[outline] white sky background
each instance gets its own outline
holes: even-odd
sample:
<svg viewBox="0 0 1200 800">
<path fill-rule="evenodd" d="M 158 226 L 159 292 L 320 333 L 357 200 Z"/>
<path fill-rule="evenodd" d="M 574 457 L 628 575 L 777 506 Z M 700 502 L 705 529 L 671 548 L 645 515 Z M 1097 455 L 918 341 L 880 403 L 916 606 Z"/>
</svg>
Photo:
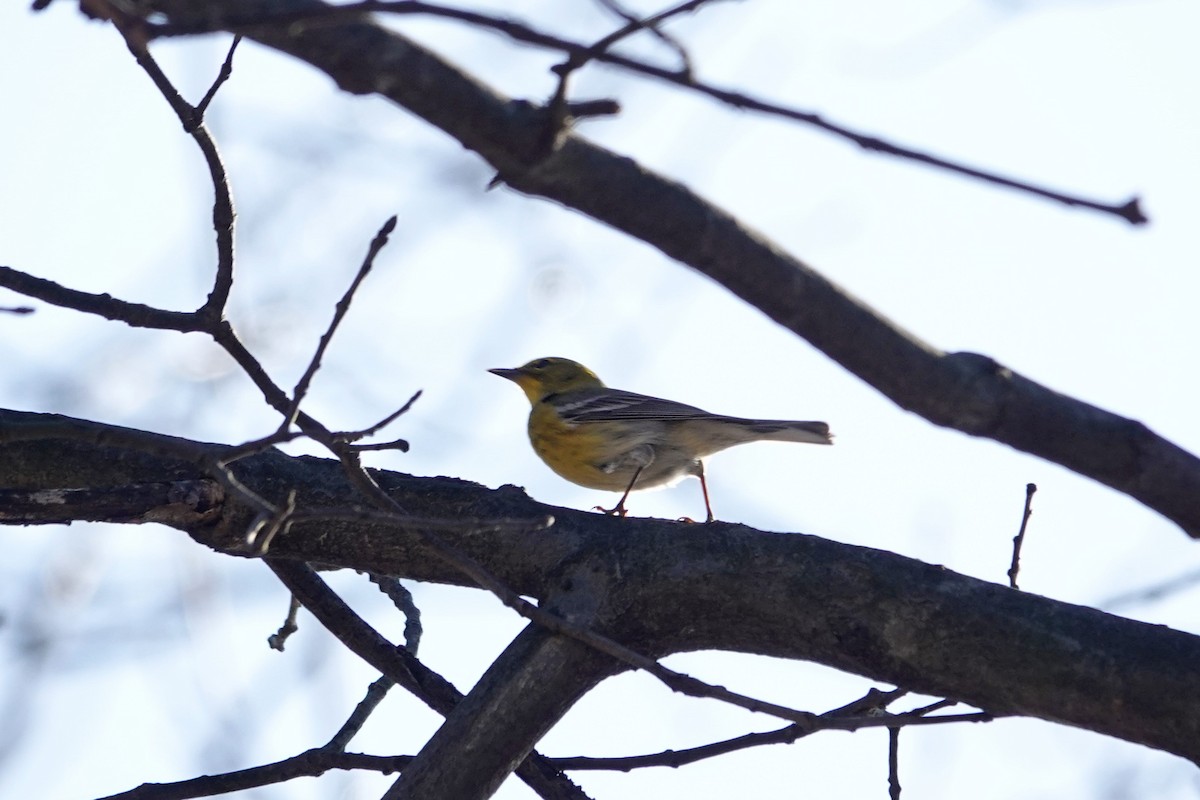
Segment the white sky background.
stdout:
<svg viewBox="0 0 1200 800">
<path fill-rule="evenodd" d="M 1002 583 L 1027 481 L 1039 485 L 1021 576 L 1024 590 L 1086 605 L 1200 569 L 1200 552 L 1175 526 L 1132 500 L 1048 463 L 910 416 L 797 338 L 689 269 L 578 214 L 505 190 L 483 191 L 491 174 L 476 156 L 381 99 L 344 96 L 310 68 L 247 44 L 208 118 L 228 165 L 239 213 L 238 272 L 230 318 L 279 383 L 294 383 L 378 226 L 395 212 L 400 226 L 357 299 L 316 383 L 308 410 L 334 428 L 364 427 L 397 407 L 418 387 L 426 394 L 390 433 L 410 439 L 411 453 L 375 456 L 374 466 L 524 487 L 539 501 L 585 509 L 614 497 L 566 484 L 538 461 L 524 440 L 525 398 L 484 370 L 550 354 L 578 358 L 614 385 L 743 416 L 828 419 L 838 437 L 833 449 L 757 444 L 712 459 L 709 481 L 719 518 L 894 551 Z M 1196 404 L 1200 103 L 1200 8 L 1191 2 L 759 2 L 718 4 L 672 28 L 690 47 L 700 78 L 802 108 L 892 141 L 1111 203 L 1139 193 L 1152 223 L 1143 228 L 875 155 L 823 134 L 593 67 L 576 82 L 577 97 L 618 97 L 622 116 L 583 125 L 580 133 L 689 185 L 936 347 L 981 352 L 1052 388 L 1140 420 L 1187 450 L 1200 451 Z M 283 758 L 328 740 L 375 676 L 306 618 L 282 656 L 264 646 L 286 611 L 287 595 L 261 565 L 217 556 L 164 528 L 0 529 L 0 797 L 84 798 Z M 39 16 L 12 2 L 0 7 L 0 263 L 82 289 L 185 310 L 202 302 L 212 276 L 211 192 L 199 153 L 113 32 L 60 3 Z M 248 381 L 201 338 L 127 328 L 38 304 L 35 316 L 0 315 L 0 407 L 57 412 L 195 438 L 237 443 L 277 424 Z M 1180 759 L 1096 735 L 1025 719 L 903 733 L 900 771 L 906 798 L 1200 797 L 1200 775 Z M 823 734 L 680 769 L 574 776 L 593 797 L 886 796 L 886 734 Z M 777 726 L 773 720 L 674 695 L 644 676 L 623 675 L 587 697 L 538 747 L 546 755 L 627 755 L 681 748 Z M 427 618 L 422 657 L 465 691 L 521 624 L 483 593 L 421 585 L 415 595 Z M 705 680 L 818 713 L 858 697 L 872 684 L 811 665 L 726 654 L 690 654 L 667 662 Z M 506 93 L 537 100 L 549 95 L 552 57 L 444 22 L 404 19 L 397 25 Z M 415 752 L 438 720 L 397 690 L 350 748 L 375 753 Z M 193 101 L 207 88 L 228 43 L 216 38 L 156 44 L 154 53 Z M 506 4 L 513 15 L 584 40 L 610 29 L 591 1 Z M 254 792 L 260 798 L 372 798 L 392 778 L 333 775 Z M 1195 590 L 1118 609 L 1129 615 L 1200 633 Z M 700 515 L 699 486 L 693 481 L 633 498 L 633 515 Z M 398 637 L 403 623 L 364 579 L 338 574 L 333 583 L 387 635 Z M 669 62 L 670 55 L 644 40 L 630 49 Z M 533 796 L 511 779 L 502 798 Z M 0 306 L 25 302 L 0 291 Z"/>
</svg>

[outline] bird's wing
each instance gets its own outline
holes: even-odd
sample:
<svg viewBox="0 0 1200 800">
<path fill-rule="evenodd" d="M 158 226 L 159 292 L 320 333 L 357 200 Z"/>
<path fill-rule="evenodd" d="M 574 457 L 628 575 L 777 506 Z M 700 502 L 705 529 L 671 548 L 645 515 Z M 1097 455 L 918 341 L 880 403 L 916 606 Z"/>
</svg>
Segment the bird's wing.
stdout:
<svg viewBox="0 0 1200 800">
<path fill-rule="evenodd" d="M 550 400 L 566 422 L 586 422 L 632 420 L 653 420 L 662 421 L 692 419 L 709 419 L 719 416 L 685 404 L 630 392 L 605 388 L 597 390 L 584 390 L 555 396 Z"/>
</svg>

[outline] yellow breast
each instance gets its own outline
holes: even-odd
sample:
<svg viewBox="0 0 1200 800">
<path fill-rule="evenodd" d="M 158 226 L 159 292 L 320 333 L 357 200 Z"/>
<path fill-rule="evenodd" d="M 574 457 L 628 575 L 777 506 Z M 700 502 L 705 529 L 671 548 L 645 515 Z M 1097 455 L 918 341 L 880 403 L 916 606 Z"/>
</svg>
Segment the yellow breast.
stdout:
<svg viewBox="0 0 1200 800">
<path fill-rule="evenodd" d="M 634 468 L 620 466 L 624 438 L 621 431 L 607 430 L 618 423 L 604 422 L 591 422 L 574 425 L 564 423 L 549 405 L 537 402 L 531 411 L 528 428 L 530 441 L 536 453 L 558 475 L 574 483 L 588 488 L 612 491 L 624 491 L 633 476 Z"/>
</svg>

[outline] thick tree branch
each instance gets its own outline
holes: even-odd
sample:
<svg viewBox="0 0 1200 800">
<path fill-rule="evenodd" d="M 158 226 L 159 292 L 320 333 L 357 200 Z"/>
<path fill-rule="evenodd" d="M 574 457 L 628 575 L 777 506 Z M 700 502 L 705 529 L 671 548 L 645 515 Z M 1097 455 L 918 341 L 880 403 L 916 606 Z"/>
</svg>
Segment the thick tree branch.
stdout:
<svg viewBox="0 0 1200 800">
<path fill-rule="evenodd" d="M 941 352 L 890 322 L 792 256 L 680 184 L 568 132 L 548 151 L 544 136 L 547 120 L 544 109 L 506 98 L 416 44 L 364 17 L 275 27 L 258 25 L 235 31 L 301 59 L 326 73 L 348 92 L 381 94 L 435 125 L 487 160 L 513 189 L 561 202 L 646 242 L 708 276 L 804 339 L 903 407 L 939 425 L 991 439 L 1055 462 L 1133 497 L 1178 524 L 1190 536 L 1200 539 L 1200 460 L 1151 431 L 1144 425 L 1055 392 L 979 354 Z M 311 0 L 179 0 L 159 4 L 182 25 L 245 19 L 256 14 L 305 12 L 324 7 Z"/>
<path fill-rule="evenodd" d="M 576 640 L 560 636 L 532 623 L 511 643 L 408 766 L 393 787 L 383 796 L 384 800 L 483 800 L 493 795 L 505 778 L 525 759 L 533 747 L 582 695 L 604 678 L 623 670 L 623 665 Z"/>
<path fill-rule="evenodd" d="M 551 530 L 524 531 L 508 527 L 439 531 L 439 536 L 521 594 L 545 600 L 569 588 L 604 604 L 593 625 L 598 632 L 651 657 L 699 649 L 719 649 L 809 660 L 935 696 L 956 698 L 998 715 L 1028 715 L 1085 728 L 1200 760 L 1200 637 L 1020 592 L 885 552 L 839 544 L 800 534 L 768 534 L 733 524 L 689 525 L 646 519 L 618 519 L 537 505 L 512 486 L 493 491 L 466 482 L 373 472 L 380 486 L 416 517 L 446 518 L 458 515 L 481 519 L 557 519 Z M 172 480 L 202 479 L 201 468 L 128 448 L 139 432 L 52 416 L 0 411 L 0 484 L 19 490 L 85 489 L 151 482 L 148 476 L 170 475 Z M 297 523 L 274 540 L 270 556 L 347 567 L 420 580 L 467 584 L 467 577 L 446 562 L 411 528 L 351 517 Z M 271 450 L 230 465 L 240 482 L 278 505 L 294 490 L 301 513 L 362 503 L 337 461 L 288 457 Z M 258 513 L 228 497 L 213 520 L 183 526 L 195 540 L 222 550 L 241 542 Z M 8 431 L 43 431 L 41 440 L 22 434 L 9 441 Z M 51 423 L 63 424 L 65 439 L 54 436 Z M 188 447 L 200 452 L 217 446 L 192 443 Z M 79 430 L 98 431 L 80 441 Z M 147 434 L 151 446 L 163 438 Z"/>
</svg>

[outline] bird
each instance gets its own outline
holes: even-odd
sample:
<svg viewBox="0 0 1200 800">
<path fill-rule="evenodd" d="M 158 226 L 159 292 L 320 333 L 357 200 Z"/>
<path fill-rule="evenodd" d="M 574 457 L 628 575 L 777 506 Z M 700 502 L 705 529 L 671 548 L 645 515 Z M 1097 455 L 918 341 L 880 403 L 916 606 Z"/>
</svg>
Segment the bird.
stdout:
<svg viewBox="0 0 1200 800">
<path fill-rule="evenodd" d="M 670 484 L 689 475 L 699 477 L 706 509 L 706 523 L 714 520 L 703 464 L 703 458 L 735 445 L 762 440 L 798 442 L 830 445 L 833 439 L 827 422 L 752 419 L 714 414 L 686 404 L 607 387 L 594 372 L 576 361 L 560 357 L 537 358 L 517 368 L 495 368 L 487 371 L 517 383 L 531 403 L 527 432 L 534 451 L 557 475 L 586 488 L 623 493 L 614 508 L 596 506 L 594 510 L 625 517 L 627 500 L 632 491 Z"/>
</svg>

